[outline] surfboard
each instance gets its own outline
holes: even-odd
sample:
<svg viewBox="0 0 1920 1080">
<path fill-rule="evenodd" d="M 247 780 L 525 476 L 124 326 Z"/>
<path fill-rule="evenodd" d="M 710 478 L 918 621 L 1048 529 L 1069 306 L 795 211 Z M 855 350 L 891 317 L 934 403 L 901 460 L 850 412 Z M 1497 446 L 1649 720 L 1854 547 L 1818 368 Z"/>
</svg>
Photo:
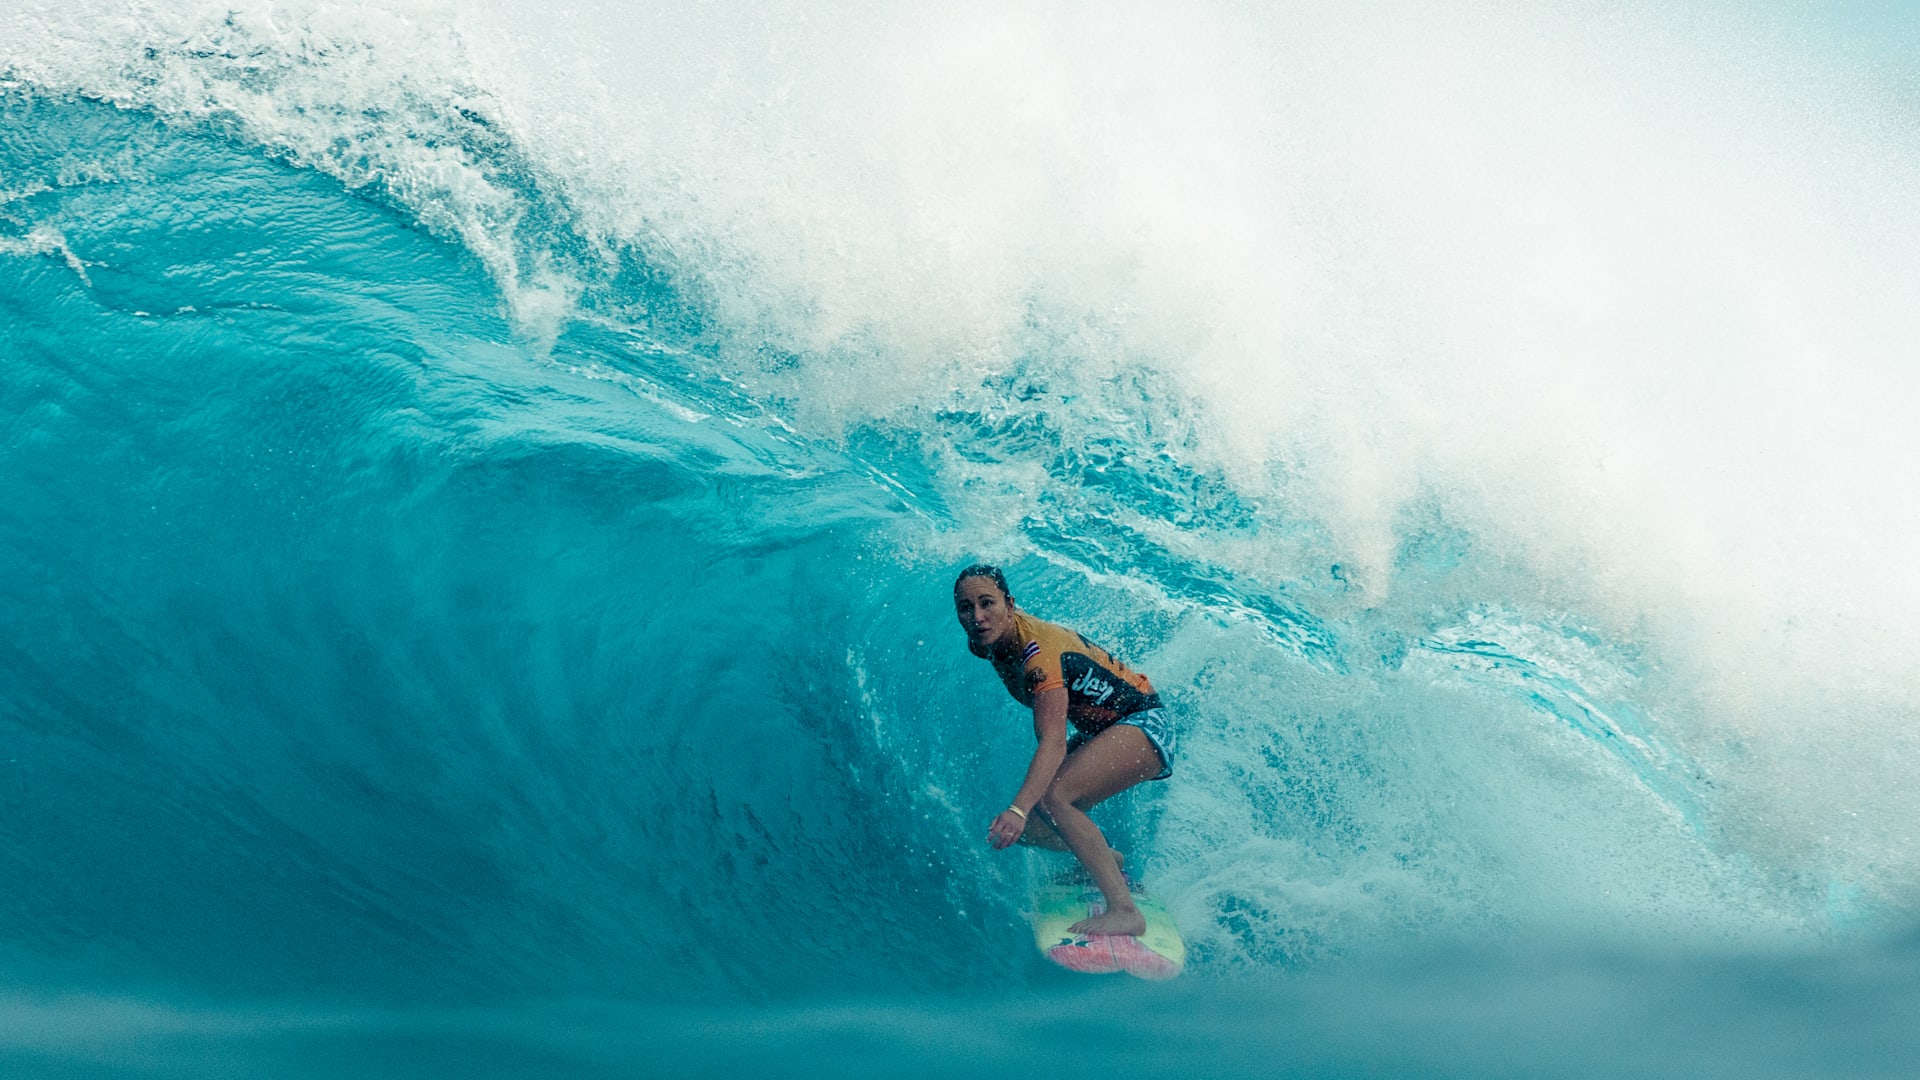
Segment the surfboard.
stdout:
<svg viewBox="0 0 1920 1080">
<path fill-rule="evenodd" d="M 1036 946 L 1044 957 L 1067 970 L 1095 974 L 1123 972 L 1145 979 L 1169 979 L 1178 975 L 1184 966 L 1186 947 L 1172 919 L 1160 902 L 1130 880 L 1130 893 L 1146 920 L 1146 932 L 1138 937 L 1119 935 L 1076 935 L 1067 928 L 1082 919 L 1105 911 L 1105 900 L 1100 890 L 1082 875 L 1042 883 L 1035 892 L 1033 920 Z"/>
</svg>

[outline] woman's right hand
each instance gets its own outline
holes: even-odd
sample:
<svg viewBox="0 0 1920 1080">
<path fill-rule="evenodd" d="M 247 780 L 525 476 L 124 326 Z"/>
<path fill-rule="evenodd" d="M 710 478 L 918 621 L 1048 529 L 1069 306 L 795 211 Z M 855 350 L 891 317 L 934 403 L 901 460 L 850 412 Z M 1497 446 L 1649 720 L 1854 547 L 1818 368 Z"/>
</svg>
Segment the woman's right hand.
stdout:
<svg viewBox="0 0 1920 1080">
<path fill-rule="evenodd" d="M 1003 849 L 1016 842 L 1025 831 L 1026 819 L 1018 814 L 1013 808 L 1009 807 L 1001 812 L 994 820 L 990 828 L 989 841 L 992 847 L 997 850 Z"/>
</svg>

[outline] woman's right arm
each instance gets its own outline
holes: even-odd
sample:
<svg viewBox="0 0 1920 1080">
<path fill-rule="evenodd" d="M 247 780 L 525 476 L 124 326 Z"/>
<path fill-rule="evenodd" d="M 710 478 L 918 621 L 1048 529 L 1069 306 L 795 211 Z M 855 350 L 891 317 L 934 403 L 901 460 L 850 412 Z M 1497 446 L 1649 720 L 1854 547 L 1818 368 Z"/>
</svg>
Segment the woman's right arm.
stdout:
<svg viewBox="0 0 1920 1080">
<path fill-rule="evenodd" d="M 1024 831 L 1027 817 L 1051 784 L 1066 756 L 1067 690 L 1063 685 L 1034 694 L 1033 709 L 1037 746 L 1022 784 L 1009 807 L 997 816 L 990 830 L 990 841 L 996 849 L 1004 848 L 1015 842 Z"/>
</svg>

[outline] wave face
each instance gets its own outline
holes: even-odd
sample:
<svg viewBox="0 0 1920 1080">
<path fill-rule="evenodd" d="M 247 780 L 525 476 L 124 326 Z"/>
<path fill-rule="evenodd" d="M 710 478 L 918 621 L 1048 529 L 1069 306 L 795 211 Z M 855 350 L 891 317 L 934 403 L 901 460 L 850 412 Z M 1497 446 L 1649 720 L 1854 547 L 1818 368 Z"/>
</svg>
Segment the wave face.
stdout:
<svg viewBox="0 0 1920 1080">
<path fill-rule="evenodd" d="M 1676 1075 L 1875 1074 L 1757 1024 L 1784 1007 L 1755 985 L 1840 985 L 1885 1008 L 1797 1013 L 1908 1061 L 1916 910 L 1916 615 L 1912 344 L 1920 260 L 1909 26 L 1701 8 L 1204 11 L 761 9 L 278 6 L 258 16 L 192 3 L 111 16 L 69 3 L 0 15 L 0 751 L 1 1060 L 25 1070 L 149 1066 L 186 1075 L 329 1074 L 330 1062 L 446 1061 L 498 1041 L 497 1075 L 622 1074 L 636 1054 L 687 1072 L 807 1057 L 821 1073 L 947 1060 L 951 1075 L 995 1075 L 1031 1059 L 1181 1073 L 1205 1049 L 1224 1076 L 1312 1062 L 1359 1073 L 1595 1075 L 1626 1060 L 1605 1029 L 1563 1019 L 1607 1010 L 1641 1026 Z M 1029 609 L 1080 628 L 1152 676 L 1184 723 L 1178 776 L 1102 812 L 1189 937 L 1193 972 L 1173 991 L 1074 984 L 1029 958 L 1024 902 L 1038 856 L 988 852 L 979 837 L 1025 768 L 1031 729 L 952 625 L 950 575 L 976 556 L 1000 561 Z M 1028 1018 L 1029 1006 L 1160 1017 L 1165 1042 L 1145 1058 L 1117 1056 L 1131 1029 Z M 1493 1013 L 1563 1031 L 1572 1059 L 1488 1026 Z"/>
</svg>

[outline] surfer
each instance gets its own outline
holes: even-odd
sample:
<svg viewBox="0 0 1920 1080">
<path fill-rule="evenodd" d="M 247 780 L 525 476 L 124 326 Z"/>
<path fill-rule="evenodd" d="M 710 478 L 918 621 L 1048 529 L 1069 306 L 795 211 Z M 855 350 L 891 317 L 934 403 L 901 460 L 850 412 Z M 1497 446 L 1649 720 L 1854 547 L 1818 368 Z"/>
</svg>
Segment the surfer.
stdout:
<svg viewBox="0 0 1920 1080">
<path fill-rule="evenodd" d="M 1020 788 L 990 826 L 989 841 L 998 850 L 1017 842 L 1073 852 L 1104 895 L 1107 909 L 1070 927 L 1074 934 L 1141 935 L 1146 920 L 1132 899 L 1121 869 L 1121 858 L 1087 814 L 1089 808 L 1144 781 L 1170 777 L 1175 740 L 1172 726 L 1150 681 L 1070 629 L 1035 618 L 1016 606 L 1001 570 L 980 563 L 963 569 L 953 586 L 956 611 L 974 655 L 990 660 L 1006 689 L 1022 705 L 1032 708 L 1037 747 Z"/>
</svg>

